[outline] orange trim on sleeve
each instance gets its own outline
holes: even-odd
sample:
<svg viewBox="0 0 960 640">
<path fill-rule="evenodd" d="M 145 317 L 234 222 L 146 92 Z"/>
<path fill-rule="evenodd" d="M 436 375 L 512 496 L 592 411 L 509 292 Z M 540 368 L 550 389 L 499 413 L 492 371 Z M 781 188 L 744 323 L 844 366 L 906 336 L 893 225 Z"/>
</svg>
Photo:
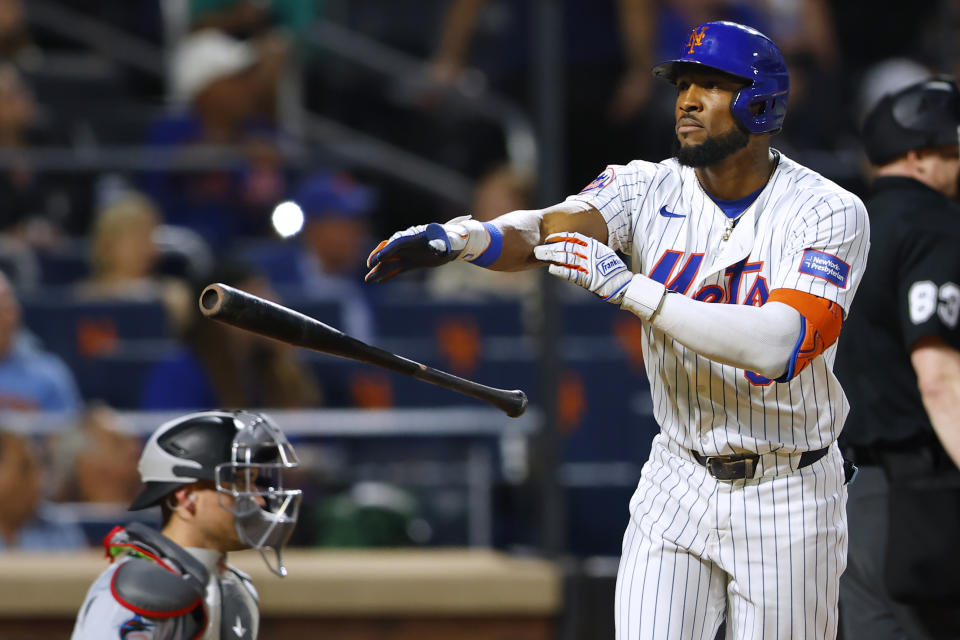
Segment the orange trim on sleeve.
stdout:
<svg viewBox="0 0 960 640">
<path fill-rule="evenodd" d="M 836 342 L 841 331 L 843 319 L 843 311 L 839 304 L 812 294 L 792 289 L 776 289 L 771 292 L 767 302 L 779 302 L 795 309 L 804 317 L 806 324 L 804 333 L 801 337 L 788 370 L 791 378 L 800 373 L 808 364 Z"/>
</svg>

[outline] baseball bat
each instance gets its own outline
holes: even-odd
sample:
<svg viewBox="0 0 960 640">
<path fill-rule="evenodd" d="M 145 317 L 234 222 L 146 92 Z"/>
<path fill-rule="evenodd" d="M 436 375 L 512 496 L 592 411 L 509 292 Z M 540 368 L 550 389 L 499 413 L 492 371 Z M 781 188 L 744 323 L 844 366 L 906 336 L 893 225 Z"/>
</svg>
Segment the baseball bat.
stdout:
<svg viewBox="0 0 960 640">
<path fill-rule="evenodd" d="M 507 390 L 489 387 L 419 363 L 363 342 L 313 318 L 273 302 L 220 283 L 207 285 L 200 295 L 199 304 L 203 316 L 294 345 L 370 364 L 451 390 L 488 403 L 512 417 L 518 417 L 524 413 L 528 400 L 523 390 Z"/>
</svg>

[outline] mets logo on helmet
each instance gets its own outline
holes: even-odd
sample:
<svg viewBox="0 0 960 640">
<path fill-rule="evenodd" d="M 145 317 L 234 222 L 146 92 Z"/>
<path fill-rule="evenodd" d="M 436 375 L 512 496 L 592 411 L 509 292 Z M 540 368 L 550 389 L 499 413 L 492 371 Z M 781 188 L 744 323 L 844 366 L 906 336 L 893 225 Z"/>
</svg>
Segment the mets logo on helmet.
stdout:
<svg viewBox="0 0 960 640">
<path fill-rule="evenodd" d="M 690 54 L 694 53 L 695 48 L 701 46 L 703 43 L 704 34 L 708 27 L 703 25 L 699 30 L 695 28 L 691 33 L 688 40 L 687 45 L 688 49 L 686 53 Z"/>
</svg>

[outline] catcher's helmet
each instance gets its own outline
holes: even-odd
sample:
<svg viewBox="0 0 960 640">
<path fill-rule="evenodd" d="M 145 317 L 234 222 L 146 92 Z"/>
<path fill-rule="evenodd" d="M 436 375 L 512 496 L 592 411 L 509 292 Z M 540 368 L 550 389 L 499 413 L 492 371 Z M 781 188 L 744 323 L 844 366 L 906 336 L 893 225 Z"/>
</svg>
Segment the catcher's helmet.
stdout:
<svg viewBox="0 0 960 640">
<path fill-rule="evenodd" d="M 865 118 L 862 135 L 866 152 L 871 162 L 876 165 L 882 165 L 912 150 L 958 144 L 958 127 L 960 123 L 960 93 L 953 79 L 936 77 L 913 84 L 901 90 L 883 97 Z"/>
<path fill-rule="evenodd" d="M 745 81 L 748 85 L 736 93 L 731 103 L 731 113 L 751 133 L 774 133 L 780 131 L 785 116 L 789 87 L 789 75 L 783 55 L 771 40 L 755 29 L 734 22 L 716 21 L 702 24 L 694 28 L 681 50 L 680 57 L 660 63 L 652 69 L 654 74 L 671 82 L 675 81 L 683 66 L 692 65 L 721 71 Z"/>
<path fill-rule="evenodd" d="M 276 567 L 263 555 L 269 567 L 281 575 L 285 574 L 281 559 L 281 551 L 296 524 L 302 491 L 283 487 L 283 471 L 299 466 L 296 454 L 280 429 L 266 415 L 247 412 L 208 411 L 186 415 L 163 424 L 151 435 L 142 452 L 138 467 L 144 487 L 129 509 L 138 510 L 159 504 L 179 487 L 202 479 L 215 483 L 222 507 L 233 513 L 236 531 L 242 542 L 261 551 L 272 548 L 276 555 Z"/>
</svg>

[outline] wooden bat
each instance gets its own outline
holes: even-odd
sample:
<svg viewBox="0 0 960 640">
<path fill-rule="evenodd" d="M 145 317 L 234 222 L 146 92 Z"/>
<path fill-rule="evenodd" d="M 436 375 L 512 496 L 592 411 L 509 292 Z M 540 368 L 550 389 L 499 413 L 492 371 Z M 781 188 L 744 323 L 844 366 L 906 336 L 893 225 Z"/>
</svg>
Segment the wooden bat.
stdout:
<svg viewBox="0 0 960 640">
<path fill-rule="evenodd" d="M 365 343 L 309 316 L 251 294 L 220 283 L 209 284 L 202 292 L 199 301 L 200 310 L 206 317 L 294 345 L 370 364 L 418 379 L 486 402 L 505 412 L 510 418 L 524 414 L 528 401 L 523 390 L 507 390 L 489 387 L 419 363 Z"/>
</svg>

